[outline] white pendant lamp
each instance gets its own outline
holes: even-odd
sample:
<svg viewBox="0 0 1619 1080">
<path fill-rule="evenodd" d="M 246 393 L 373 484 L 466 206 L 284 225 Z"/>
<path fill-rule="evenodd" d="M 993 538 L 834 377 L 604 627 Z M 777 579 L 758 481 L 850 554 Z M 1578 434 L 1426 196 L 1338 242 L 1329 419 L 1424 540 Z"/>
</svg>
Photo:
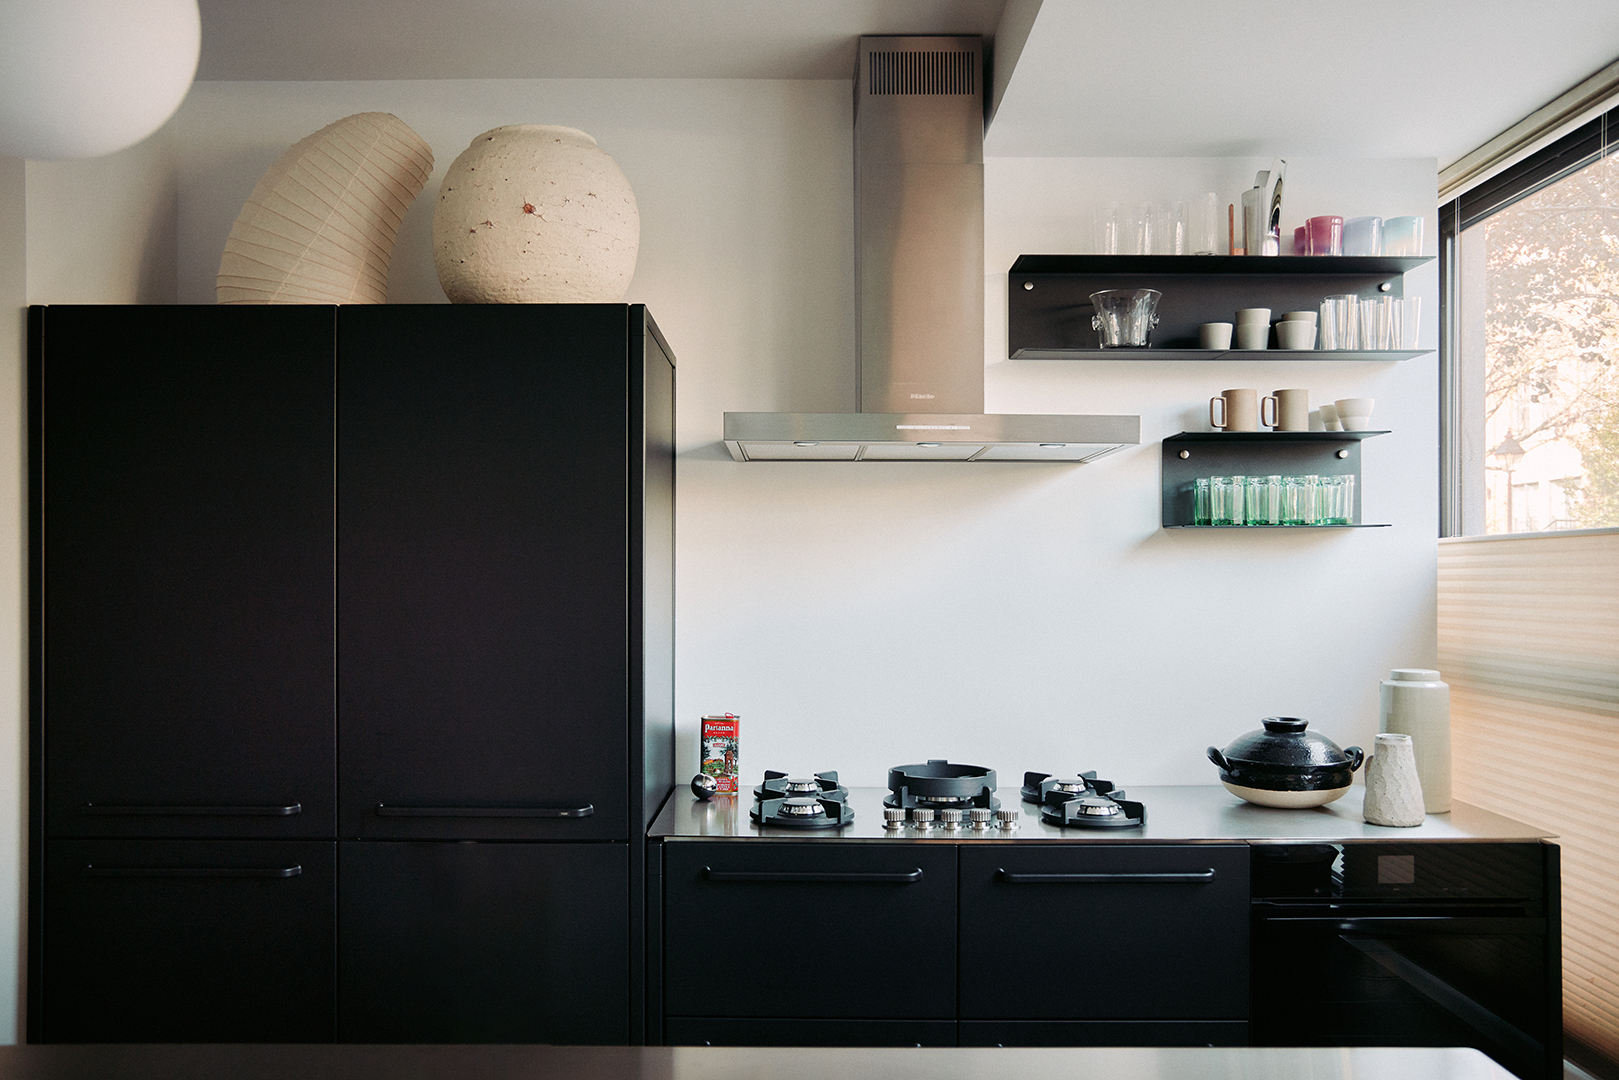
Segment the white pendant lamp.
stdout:
<svg viewBox="0 0 1619 1080">
<path fill-rule="evenodd" d="M 149 136 L 173 114 L 188 91 L 197 67 L 200 45 L 200 18 L 197 0 L 0 0 L 0 155 L 45 160 L 93 157 L 123 149 Z"/>
</svg>

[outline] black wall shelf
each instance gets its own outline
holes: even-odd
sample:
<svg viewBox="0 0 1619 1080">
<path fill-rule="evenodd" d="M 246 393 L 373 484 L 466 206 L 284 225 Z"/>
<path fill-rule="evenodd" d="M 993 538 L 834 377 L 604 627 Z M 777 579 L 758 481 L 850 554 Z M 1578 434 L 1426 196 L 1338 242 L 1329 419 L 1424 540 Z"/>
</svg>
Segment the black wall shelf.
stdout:
<svg viewBox="0 0 1619 1080">
<path fill-rule="evenodd" d="M 1301 532 L 1336 528 L 1381 527 L 1361 522 L 1362 498 L 1360 442 L 1388 431 L 1341 431 L 1184 432 L 1164 438 L 1161 445 L 1162 501 L 1162 524 L 1165 529 L 1251 530 L 1280 529 Z M 1351 525 L 1263 526 L 1200 526 L 1193 523 L 1193 483 L 1197 478 L 1221 475 L 1349 475 L 1356 478 Z"/>
<path fill-rule="evenodd" d="M 1429 257 L 1320 257 L 1020 255 L 1009 272 L 1008 357 L 1015 359 L 1147 360 L 1218 360 L 1401 361 L 1433 350 L 1359 351 L 1206 350 L 1198 348 L 1198 327 L 1205 322 L 1233 321 L 1236 309 L 1268 306 L 1276 317 L 1288 310 L 1318 310 L 1323 296 L 1339 294 L 1403 296 L 1403 274 L 1433 260 Z M 1160 324 L 1152 336 L 1152 348 L 1100 350 L 1096 332 L 1091 327 L 1090 293 L 1114 288 L 1154 288 L 1164 294 L 1158 305 Z"/>
</svg>

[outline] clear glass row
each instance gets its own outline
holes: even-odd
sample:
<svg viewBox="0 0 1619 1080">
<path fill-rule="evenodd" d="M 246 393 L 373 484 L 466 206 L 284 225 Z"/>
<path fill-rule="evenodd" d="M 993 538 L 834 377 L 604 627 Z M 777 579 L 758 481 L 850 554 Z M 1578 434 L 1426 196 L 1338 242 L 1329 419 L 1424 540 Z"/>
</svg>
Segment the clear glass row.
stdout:
<svg viewBox="0 0 1619 1080">
<path fill-rule="evenodd" d="M 1349 475 L 1317 476 L 1239 476 L 1198 477 L 1194 482 L 1194 526 L 1268 526 L 1353 525 L 1355 477 Z"/>
<path fill-rule="evenodd" d="M 1418 348 L 1421 308 L 1421 297 L 1361 297 L 1351 293 L 1324 297 L 1320 308 L 1319 336 L 1320 348 L 1324 350 L 1409 350 Z"/>
</svg>

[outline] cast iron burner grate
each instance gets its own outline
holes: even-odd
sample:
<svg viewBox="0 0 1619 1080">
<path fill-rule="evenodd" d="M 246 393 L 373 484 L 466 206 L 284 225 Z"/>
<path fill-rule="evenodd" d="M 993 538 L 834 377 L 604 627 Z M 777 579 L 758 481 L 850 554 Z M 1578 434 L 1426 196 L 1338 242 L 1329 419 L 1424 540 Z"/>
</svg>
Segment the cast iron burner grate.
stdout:
<svg viewBox="0 0 1619 1080">
<path fill-rule="evenodd" d="M 890 807 L 941 809 L 980 807 L 995 810 L 1001 804 L 993 795 L 996 785 L 995 771 L 978 766 L 953 764 L 941 759 L 930 759 L 925 763 L 907 765 L 891 768 L 888 775 L 889 794 L 884 800 L 884 805 Z"/>
<path fill-rule="evenodd" d="M 839 784 L 837 772 L 816 773 L 812 779 L 790 777 L 784 773 L 766 770 L 764 782 L 753 790 L 757 800 L 749 815 L 759 825 L 796 829 L 813 829 L 834 828 L 849 824 L 854 820 L 854 814 L 847 802 L 848 790 Z"/>
<path fill-rule="evenodd" d="M 1059 777 L 1033 772 L 1026 773 L 1021 795 L 1025 801 L 1040 804 L 1042 821 L 1065 827 L 1090 828 L 1129 828 L 1143 825 L 1147 816 L 1141 802 L 1126 800 L 1124 791 L 1108 781 L 1098 779 L 1095 771 L 1088 771 L 1073 777 Z"/>
</svg>

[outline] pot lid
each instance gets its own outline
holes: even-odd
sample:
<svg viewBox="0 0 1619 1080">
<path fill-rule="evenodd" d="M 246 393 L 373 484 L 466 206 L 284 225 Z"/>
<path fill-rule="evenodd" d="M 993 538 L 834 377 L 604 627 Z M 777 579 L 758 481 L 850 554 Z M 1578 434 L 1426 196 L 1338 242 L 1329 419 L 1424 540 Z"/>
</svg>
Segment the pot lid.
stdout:
<svg viewBox="0 0 1619 1080">
<path fill-rule="evenodd" d="M 1232 763 L 1287 770 L 1312 769 L 1333 769 L 1353 766 L 1355 760 L 1329 738 L 1307 730 L 1308 720 L 1292 717 L 1273 717 L 1262 720 L 1262 729 L 1248 732 L 1234 740 L 1224 749 L 1223 756 Z"/>
</svg>

